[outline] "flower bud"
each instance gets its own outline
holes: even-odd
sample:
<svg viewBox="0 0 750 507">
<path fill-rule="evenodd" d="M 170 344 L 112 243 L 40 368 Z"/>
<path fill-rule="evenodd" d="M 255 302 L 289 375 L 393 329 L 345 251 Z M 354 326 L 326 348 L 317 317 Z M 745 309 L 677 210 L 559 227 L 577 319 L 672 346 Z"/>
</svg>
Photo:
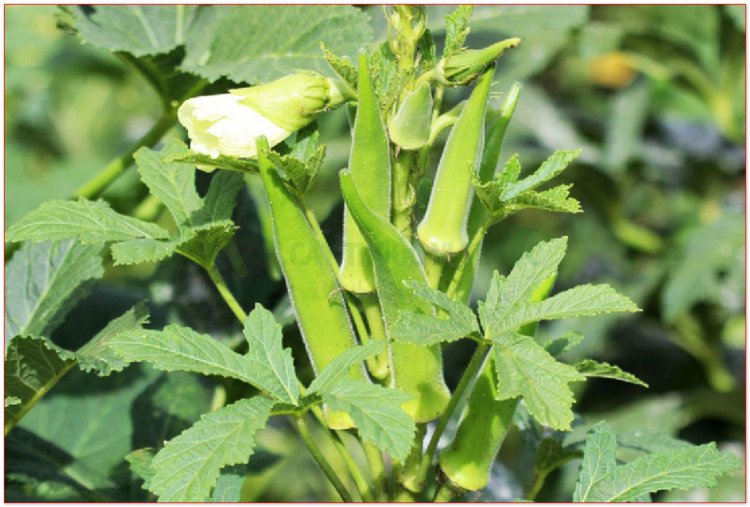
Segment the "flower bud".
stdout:
<svg viewBox="0 0 750 507">
<path fill-rule="evenodd" d="M 521 38 L 512 38 L 498 42 L 480 50 L 462 49 L 448 56 L 441 59 L 437 66 L 437 78 L 440 83 L 447 86 L 463 86 L 471 83 L 476 79 L 508 49 L 518 46 L 521 42 Z"/>
<path fill-rule="evenodd" d="M 188 131 L 193 151 L 216 158 L 220 155 L 250 158 L 257 156 L 256 138 L 265 135 L 271 147 L 277 145 L 293 133 L 312 122 L 317 114 L 329 108 L 337 106 L 344 102 L 343 96 L 330 79 L 313 72 L 300 72 L 289 75 L 267 84 L 232 90 L 226 94 L 195 97 L 184 102 L 178 111 L 178 120 Z"/>
</svg>

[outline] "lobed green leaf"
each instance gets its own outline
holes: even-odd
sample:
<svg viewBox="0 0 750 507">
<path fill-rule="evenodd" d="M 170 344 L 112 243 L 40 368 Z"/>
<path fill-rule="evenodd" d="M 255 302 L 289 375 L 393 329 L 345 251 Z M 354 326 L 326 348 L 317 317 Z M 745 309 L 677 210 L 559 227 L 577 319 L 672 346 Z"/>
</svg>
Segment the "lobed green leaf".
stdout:
<svg viewBox="0 0 750 507">
<path fill-rule="evenodd" d="M 493 350 L 498 384 L 498 400 L 510 399 L 522 396 L 531 415 L 539 422 L 560 430 L 569 430 L 574 417 L 572 410 L 574 396 L 568 384 L 572 382 L 582 381 L 586 378 L 571 366 L 557 361 L 530 337 L 516 333 L 512 333 L 495 337 Z"/>
<path fill-rule="evenodd" d="M 75 239 L 85 244 L 102 243 L 114 241 L 123 241 L 140 238 L 163 239 L 168 238 L 168 232 L 159 226 L 117 213 L 105 201 L 93 201 L 83 200 L 75 201 L 49 200 L 9 228 L 6 237 L 8 241 L 16 242 L 25 240 L 36 241 Z"/>
<path fill-rule="evenodd" d="M 245 463 L 255 450 L 255 433 L 265 426 L 274 402 L 268 398 L 255 397 L 248 399 L 243 399 L 205 415 L 195 424 L 177 437 L 169 441 L 154 457 L 150 467 L 153 474 L 149 481 L 148 488 L 164 502 L 203 502 L 208 499 L 222 468 L 226 466 Z"/>
<path fill-rule="evenodd" d="M 394 388 L 388 388 L 360 381 L 349 380 L 328 386 L 322 392 L 323 401 L 329 405 L 331 409 L 348 413 L 354 422 L 361 438 L 389 454 L 397 461 L 403 463 L 411 449 L 416 429 L 414 421 L 400 406 L 409 400 L 410 396 Z"/>
</svg>

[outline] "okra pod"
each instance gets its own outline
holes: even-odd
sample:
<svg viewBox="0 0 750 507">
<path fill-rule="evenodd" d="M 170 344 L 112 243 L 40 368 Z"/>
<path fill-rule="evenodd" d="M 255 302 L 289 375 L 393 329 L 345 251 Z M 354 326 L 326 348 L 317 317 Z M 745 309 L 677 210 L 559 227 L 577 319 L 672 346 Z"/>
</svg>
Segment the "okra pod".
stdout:
<svg viewBox="0 0 750 507">
<path fill-rule="evenodd" d="M 488 483 L 492 464 L 510 428 L 515 411 L 518 404 L 519 399 L 496 400 L 497 386 L 496 372 L 490 354 L 473 389 L 455 437 L 450 446 L 440 454 L 439 465 L 443 475 L 448 478 L 452 487 L 461 491 L 476 491 L 485 487 Z M 546 298 L 554 284 L 555 274 L 541 283 L 531 295 L 531 301 L 540 301 Z M 533 336 L 536 330 L 536 322 L 521 329 L 521 333 Z"/>
<path fill-rule="evenodd" d="M 353 217 L 363 234 L 372 256 L 378 295 L 384 317 L 386 337 L 390 339 L 390 331 L 400 310 L 406 309 L 430 312 L 429 305 L 413 295 L 403 282 L 409 280 L 426 283 L 426 277 L 415 251 L 392 224 L 369 209 L 360 196 L 351 175 L 347 170 L 340 173 L 342 194 Z M 417 422 L 426 422 L 436 418 L 445 408 L 451 396 L 443 378 L 441 349 L 438 345 L 427 347 L 404 343 L 394 342 L 390 344 L 391 362 L 391 384 L 411 395 L 412 399 L 402 406 Z"/>
<path fill-rule="evenodd" d="M 417 236 L 425 249 L 435 255 L 443 256 L 457 253 L 465 249 L 468 243 L 467 221 L 473 193 L 472 179 L 479 166 L 483 145 L 486 104 L 495 69 L 493 64 L 483 74 L 448 137 L 439 163 L 426 213 L 417 230 Z"/>
<path fill-rule="evenodd" d="M 515 82 L 505 96 L 497 113 L 497 118 L 487 130 L 478 177 L 480 183 L 486 183 L 493 178 L 500 158 L 504 137 L 508 126 L 520 97 L 521 85 Z M 450 282 L 456 274 L 454 268 L 461 264 L 463 256 L 470 255 L 462 273 L 458 274 L 460 278 L 455 284 L 455 293 L 450 295 L 459 301 L 467 301 L 471 291 L 477 267 L 481 253 L 481 245 L 472 252 L 466 252 L 454 259 L 451 266 L 447 266 L 443 273 L 443 283 Z M 468 237 L 473 237 L 480 229 L 486 219 L 487 213 L 483 204 L 478 200 L 473 200 L 470 211 L 467 225 Z"/>
<path fill-rule="evenodd" d="M 428 144 L 430 138 L 433 109 L 433 99 L 429 83 L 423 83 L 405 97 L 396 114 L 390 121 L 388 127 L 391 141 L 402 149 L 409 150 L 416 150 Z"/>
<path fill-rule="evenodd" d="M 284 277 L 303 340 L 314 371 L 317 375 L 335 358 L 356 344 L 356 340 L 346 309 L 345 303 L 336 275 L 331 266 L 330 253 L 325 252 L 295 196 L 285 185 L 281 177 L 267 156 L 268 144 L 265 138 L 259 138 L 259 170 L 271 209 L 276 254 Z M 336 430 L 354 427 L 350 417 L 344 413 L 326 413 L 328 425 Z M 357 366 L 350 371 L 351 378 L 363 379 L 367 378 L 362 366 Z"/>
<path fill-rule="evenodd" d="M 380 115 L 378 101 L 368 71 L 367 57 L 365 51 L 359 54 L 358 83 L 358 105 L 353 128 L 352 144 L 349 162 L 349 169 L 366 205 L 380 216 L 387 219 L 390 212 L 391 172 L 389 142 L 385 127 Z M 345 206 L 343 248 L 343 252 L 339 276 L 342 288 L 355 293 L 372 293 L 375 289 L 372 263 L 367 245 L 347 207 Z"/>
</svg>

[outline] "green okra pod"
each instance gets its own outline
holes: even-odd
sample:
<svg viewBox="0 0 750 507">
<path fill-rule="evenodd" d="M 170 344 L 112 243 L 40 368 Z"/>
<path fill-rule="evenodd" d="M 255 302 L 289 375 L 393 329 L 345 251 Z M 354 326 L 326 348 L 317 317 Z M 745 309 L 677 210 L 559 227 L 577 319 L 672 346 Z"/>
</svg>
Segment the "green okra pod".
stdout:
<svg viewBox="0 0 750 507">
<path fill-rule="evenodd" d="M 359 55 L 358 84 L 358 105 L 353 128 L 352 144 L 349 162 L 349 169 L 358 188 L 362 190 L 361 196 L 369 208 L 383 218 L 389 219 L 391 200 L 391 172 L 389 142 L 385 127 L 380 115 L 378 101 L 368 72 L 367 55 L 362 51 Z M 356 293 L 372 293 L 375 289 L 373 270 L 368 247 L 348 209 L 345 206 L 343 252 L 339 277 L 341 286 L 348 291 Z"/>
<path fill-rule="evenodd" d="M 486 183 L 493 178 L 500 158 L 504 137 L 520 96 L 522 85 L 516 81 L 506 94 L 495 117 L 487 130 L 480 167 L 477 177 L 480 183 Z M 463 273 L 459 273 L 460 279 L 455 282 L 456 288 L 452 297 L 458 300 L 465 301 L 469 298 L 481 252 L 481 245 L 472 252 L 465 252 L 454 260 L 452 264 L 444 272 L 443 277 L 444 283 L 451 280 L 455 274 L 455 267 L 461 264 L 462 256 L 470 255 Z M 469 214 L 467 226 L 468 237 L 472 238 L 482 227 L 487 217 L 487 212 L 483 204 L 478 200 L 473 200 Z"/>
<path fill-rule="evenodd" d="M 457 253 L 465 249 L 468 243 L 467 220 L 473 194 L 472 180 L 481 160 L 484 132 L 484 120 L 487 100 L 495 69 L 494 64 L 483 74 L 451 131 L 445 145 L 438 167 L 425 216 L 417 229 L 417 235 L 424 248 L 435 255 L 449 255 Z"/>
<path fill-rule="evenodd" d="M 389 122 L 388 129 L 391 141 L 402 149 L 409 150 L 415 150 L 427 145 L 430 139 L 433 110 L 433 101 L 430 84 L 424 82 L 404 98 L 396 114 Z"/>
<path fill-rule="evenodd" d="M 346 309 L 345 303 L 336 275 L 331 266 L 330 252 L 325 252 L 310 224 L 296 197 L 286 186 L 277 170 L 267 156 L 268 144 L 265 138 L 259 138 L 259 150 L 258 159 L 260 173 L 271 211 L 276 254 L 283 273 L 297 320 L 311 363 L 316 374 L 323 370 L 332 360 L 350 348 L 356 346 L 356 339 Z M 346 413 L 326 413 L 327 422 L 333 429 L 344 429 L 354 426 Z M 367 379 L 363 368 L 359 366 L 352 369 L 350 374 L 353 378 Z"/>
<path fill-rule="evenodd" d="M 369 209 L 360 196 L 349 171 L 342 171 L 340 175 L 342 194 L 369 247 L 372 256 L 378 294 L 384 319 L 387 338 L 400 310 L 407 309 L 428 312 L 432 311 L 427 303 L 415 297 L 402 282 L 410 280 L 426 283 L 426 277 L 415 251 L 392 224 Z M 418 422 L 427 422 L 438 416 L 445 408 L 450 398 L 450 393 L 443 378 L 441 349 L 438 345 L 428 347 L 405 343 L 394 342 L 390 344 L 391 364 L 391 384 L 413 396 L 402 408 Z"/>
<path fill-rule="evenodd" d="M 496 401 L 497 387 L 496 373 L 491 354 L 486 361 L 481 373 L 476 381 L 454 439 L 450 446 L 440 454 L 439 464 L 442 474 L 450 481 L 451 486 L 461 491 L 476 491 L 484 488 L 488 483 L 492 464 L 510 428 L 519 398 Z M 542 282 L 531 295 L 531 301 L 540 301 L 546 298 L 554 284 L 555 274 Z M 536 330 L 536 323 L 520 328 L 521 333 L 533 336 Z"/>
</svg>

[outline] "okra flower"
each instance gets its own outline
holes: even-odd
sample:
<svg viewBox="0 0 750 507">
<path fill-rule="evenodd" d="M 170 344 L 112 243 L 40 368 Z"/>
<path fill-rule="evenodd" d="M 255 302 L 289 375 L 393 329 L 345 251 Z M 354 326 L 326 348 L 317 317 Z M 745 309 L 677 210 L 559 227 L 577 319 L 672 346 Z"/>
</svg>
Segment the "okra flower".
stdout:
<svg viewBox="0 0 750 507">
<path fill-rule="evenodd" d="M 253 158 L 257 155 L 256 138 L 265 135 L 271 147 L 277 145 L 293 133 L 310 123 L 318 113 L 344 103 L 344 99 L 339 90 L 331 80 L 315 72 L 298 72 L 263 85 L 231 90 L 225 94 L 195 97 L 184 102 L 178 110 L 178 120 L 187 129 L 193 151 L 216 158 L 220 155 Z"/>
</svg>

